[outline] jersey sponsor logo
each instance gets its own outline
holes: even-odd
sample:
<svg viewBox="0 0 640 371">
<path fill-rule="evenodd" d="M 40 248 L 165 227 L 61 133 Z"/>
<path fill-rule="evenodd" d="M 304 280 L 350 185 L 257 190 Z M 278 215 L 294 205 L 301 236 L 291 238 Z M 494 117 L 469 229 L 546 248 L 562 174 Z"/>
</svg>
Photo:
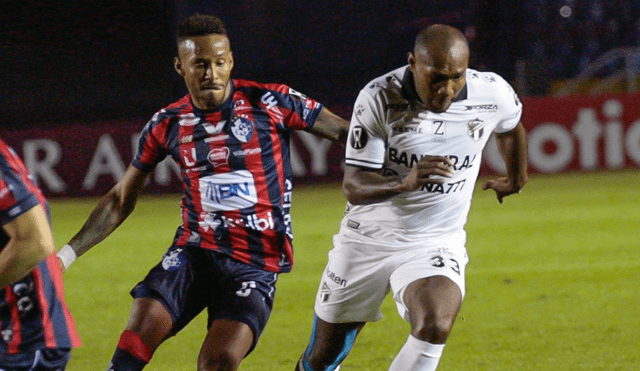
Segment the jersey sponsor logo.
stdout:
<svg viewBox="0 0 640 371">
<path fill-rule="evenodd" d="M 361 149 L 365 147 L 368 141 L 368 135 L 364 127 L 357 125 L 351 129 L 350 144 L 354 149 Z"/>
<path fill-rule="evenodd" d="M 244 99 L 238 99 L 238 100 L 234 102 L 234 106 L 233 109 L 236 114 L 240 111 L 251 111 L 252 109 L 253 108 L 249 105 L 247 103 Z"/>
<path fill-rule="evenodd" d="M 233 154 L 236 157 L 244 157 L 248 155 L 260 154 L 261 152 L 261 148 L 259 147 L 257 148 L 252 148 L 241 150 L 234 151 Z"/>
<path fill-rule="evenodd" d="M 485 104 L 483 105 L 471 105 L 465 106 L 465 111 L 485 111 L 494 112 L 498 110 L 498 105 L 494 104 Z"/>
<path fill-rule="evenodd" d="M 184 250 L 179 248 L 175 250 L 168 252 L 164 257 L 162 261 L 162 267 L 167 271 L 174 271 L 180 268 L 184 262 L 185 258 L 179 254 Z"/>
<path fill-rule="evenodd" d="M 254 132 L 253 123 L 247 119 L 242 117 L 237 117 L 231 125 L 231 131 L 235 138 L 244 143 L 248 142 L 252 136 L 253 132 Z"/>
<path fill-rule="evenodd" d="M 183 149 L 183 161 L 187 168 L 188 167 L 192 167 L 197 164 L 196 163 L 196 149 L 192 147 L 190 152 L 189 153 L 188 149 Z"/>
<path fill-rule="evenodd" d="M 437 120 L 432 122 L 431 127 L 432 125 L 432 134 L 440 136 L 444 136 L 446 132 L 445 129 L 446 128 L 445 121 L 439 120 Z"/>
<path fill-rule="evenodd" d="M 216 167 L 223 165 L 227 165 L 230 151 L 226 146 L 221 148 L 215 148 L 211 150 L 208 154 L 207 159 L 211 163 Z"/>
<path fill-rule="evenodd" d="M 463 190 L 464 186 L 467 180 L 465 179 L 459 181 L 451 183 L 427 183 L 422 186 L 419 190 L 431 193 L 436 193 L 445 194 L 454 193 Z"/>
<path fill-rule="evenodd" d="M 476 120 L 472 120 L 467 123 L 468 129 L 467 133 L 473 140 L 477 142 L 478 141 L 482 138 L 484 131 L 484 129 L 485 125 L 483 121 L 478 119 L 474 119 Z"/>
<path fill-rule="evenodd" d="M 271 109 L 275 107 L 277 105 L 277 101 L 270 91 L 266 93 L 261 98 L 261 103 L 265 104 L 267 109 Z"/>
<path fill-rule="evenodd" d="M 243 209 L 257 204 L 257 193 L 253 176 L 248 170 L 241 170 L 232 172 L 207 176 L 203 176 L 199 181 L 199 187 L 202 206 L 204 211 L 223 211 Z"/>
<path fill-rule="evenodd" d="M 408 125 L 406 126 L 396 126 L 392 128 L 392 132 L 395 134 L 412 133 L 416 134 L 423 133 L 423 128 L 419 126 L 413 125 Z"/>
<path fill-rule="evenodd" d="M 421 159 L 428 156 L 423 154 L 420 155 L 403 151 L 400 151 L 394 147 L 389 147 L 388 152 L 388 160 L 399 165 L 403 165 L 409 168 L 413 167 Z M 477 155 L 467 155 L 463 156 L 449 155 L 444 156 L 452 160 L 454 170 L 462 170 L 473 167 L 473 163 Z"/>
<path fill-rule="evenodd" d="M 224 134 L 223 135 L 219 135 L 211 137 L 208 137 L 204 139 L 205 143 L 207 143 L 219 141 L 224 141 L 228 139 L 230 135 Z"/>
<path fill-rule="evenodd" d="M 347 226 L 350 228 L 354 229 L 358 229 L 360 224 L 360 223 L 349 219 L 347 222 Z"/>
<path fill-rule="evenodd" d="M 337 275 L 333 272 L 327 267 L 326 271 L 325 272 L 326 277 L 331 281 L 343 287 L 347 287 L 348 282 L 347 280 Z"/>
<path fill-rule="evenodd" d="M 199 123 L 200 119 L 200 118 L 196 116 L 192 113 L 188 113 L 179 116 L 179 125 L 182 126 L 194 126 Z"/>
<path fill-rule="evenodd" d="M 268 230 L 274 230 L 275 225 L 271 211 L 264 217 L 260 217 L 256 214 L 243 215 L 238 217 L 228 217 L 224 215 L 220 215 L 217 213 L 202 213 L 199 224 L 206 232 L 210 228 L 213 230 L 222 227 L 227 229 L 232 228 L 247 228 L 261 232 Z"/>
</svg>

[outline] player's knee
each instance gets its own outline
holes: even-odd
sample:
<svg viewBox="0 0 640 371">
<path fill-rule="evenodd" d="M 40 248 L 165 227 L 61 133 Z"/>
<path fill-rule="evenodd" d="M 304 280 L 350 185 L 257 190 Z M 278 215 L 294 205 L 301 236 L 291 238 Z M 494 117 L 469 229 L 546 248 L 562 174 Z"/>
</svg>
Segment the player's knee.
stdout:
<svg viewBox="0 0 640 371">
<path fill-rule="evenodd" d="M 238 357 L 232 352 L 220 351 L 221 352 L 212 353 L 205 355 L 201 354 L 198 360 L 198 371 L 236 371 L 242 359 Z"/>
<path fill-rule="evenodd" d="M 445 316 L 438 316 L 436 317 L 431 317 L 423 318 L 412 326 L 412 335 L 421 340 L 436 344 L 441 344 L 445 343 L 449 336 L 453 325 L 453 319 Z"/>
</svg>

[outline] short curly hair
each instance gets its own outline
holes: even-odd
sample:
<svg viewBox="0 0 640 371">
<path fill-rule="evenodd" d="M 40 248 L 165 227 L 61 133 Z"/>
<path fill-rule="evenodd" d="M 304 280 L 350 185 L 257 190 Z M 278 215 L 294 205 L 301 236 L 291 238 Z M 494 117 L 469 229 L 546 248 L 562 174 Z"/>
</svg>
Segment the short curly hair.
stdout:
<svg viewBox="0 0 640 371">
<path fill-rule="evenodd" d="M 183 20 L 178 24 L 177 31 L 177 42 L 187 37 L 213 34 L 218 34 L 228 36 L 227 32 L 222 21 L 216 16 L 204 14 L 194 14 Z"/>
</svg>

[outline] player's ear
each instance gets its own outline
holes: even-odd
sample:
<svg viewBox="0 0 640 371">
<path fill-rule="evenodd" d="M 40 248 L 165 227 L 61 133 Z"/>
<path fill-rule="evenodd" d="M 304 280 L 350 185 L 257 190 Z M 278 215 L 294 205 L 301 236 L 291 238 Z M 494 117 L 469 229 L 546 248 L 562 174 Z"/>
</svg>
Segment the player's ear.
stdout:
<svg viewBox="0 0 640 371">
<path fill-rule="evenodd" d="M 174 57 L 174 67 L 175 69 L 179 75 L 184 77 L 185 73 L 183 69 L 183 67 L 181 61 L 179 57 Z"/>
<path fill-rule="evenodd" d="M 408 63 L 412 68 L 414 67 L 416 62 L 414 54 L 412 52 L 408 52 L 407 55 L 407 59 Z"/>
</svg>

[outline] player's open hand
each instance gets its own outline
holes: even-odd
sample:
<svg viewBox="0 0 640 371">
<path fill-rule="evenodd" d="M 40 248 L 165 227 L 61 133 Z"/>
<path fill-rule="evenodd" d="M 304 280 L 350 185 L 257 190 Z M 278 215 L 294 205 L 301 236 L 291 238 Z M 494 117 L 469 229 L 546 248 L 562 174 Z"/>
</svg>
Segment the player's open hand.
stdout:
<svg viewBox="0 0 640 371">
<path fill-rule="evenodd" d="M 488 181 L 483 185 L 482 189 L 485 190 L 491 189 L 495 191 L 498 200 L 502 205 L 504 197 L 508 196 L 515 193 L 519 193 L 524 185 L 517 185 L 506 177 L 503 177 Z"/>
<path fill-rule="evenodd" d="M 413 191 L 418 189 L 427 183 L 442 183 L 446 178 L 450 178 L 454 175 L 453 168 L 454 164 L 452 160 L 443 156 L 425 156 L 418 161 L 412 168 L 408 175 L 404 178 L 403 183 L 407 191 Z"/>
</svg>

